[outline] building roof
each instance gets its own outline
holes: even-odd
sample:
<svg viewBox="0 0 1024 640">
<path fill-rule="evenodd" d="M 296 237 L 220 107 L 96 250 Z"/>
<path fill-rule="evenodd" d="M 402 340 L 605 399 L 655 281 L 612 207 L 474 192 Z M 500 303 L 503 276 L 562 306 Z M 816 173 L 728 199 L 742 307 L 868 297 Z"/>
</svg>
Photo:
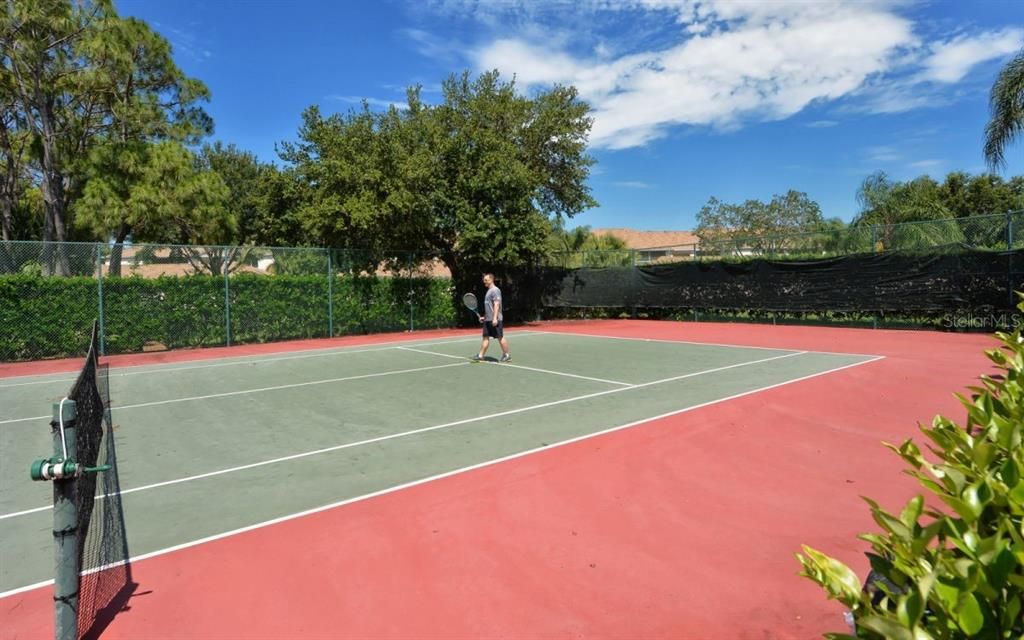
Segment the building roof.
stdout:
<svg viewBox="0 0 1024 640">
<path fill-rule="evenodd" d="M 613 235 L 623 240 L 629 249 L 660 248 L 667 248 L 687 246 L 699 243 L 698 237 L 689 231 L 644 231 L 626 228 L 603 228 L 591 230 L 593 235 Z"/>
</svg>

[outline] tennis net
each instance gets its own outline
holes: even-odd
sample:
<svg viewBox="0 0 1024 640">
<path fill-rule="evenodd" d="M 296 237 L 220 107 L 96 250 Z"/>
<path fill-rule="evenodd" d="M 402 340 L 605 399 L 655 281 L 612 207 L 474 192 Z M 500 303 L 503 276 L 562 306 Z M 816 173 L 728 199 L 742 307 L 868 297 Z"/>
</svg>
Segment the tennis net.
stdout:
<svg viewBox="0 0 1024 640">
<path fill-rule="evenodd" d="M 133 584 L 131 574 L 110 407 L 107 365 L 100 365 L 98 361 L 98 330 L 94 322 L 91 342 L 85 364 L 67 396 L 76 403 L 76 437 L 78 461 L 86 467 L 109 465 L 109 469 L 99 473 L 84 473 L 76 479 L 75 498 L 77 509 L 78 548 L 80 572 L 78 594 L 78 629 L 80 638 L 94 638 L 98 636 L 125 602 Z"/>
</svg>

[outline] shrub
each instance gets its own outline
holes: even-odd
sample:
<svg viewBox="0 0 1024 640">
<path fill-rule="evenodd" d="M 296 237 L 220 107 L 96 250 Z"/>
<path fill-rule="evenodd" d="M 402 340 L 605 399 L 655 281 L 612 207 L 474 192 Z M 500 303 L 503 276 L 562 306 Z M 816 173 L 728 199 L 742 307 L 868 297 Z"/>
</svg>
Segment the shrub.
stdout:
<svg viewBox="0 0 1024 640">
<path fill-rule="evenodd" d="M 408 329 L 411 321 L 417 329 L 453 326 L 455 315 L 447 279 L 367 277 L 337 277 L 333 283 L 333 297 L 329 306 L 329 281 L 325 275 L 276 275 L 237 274 L 227 279 L 232 344 L 329 336 L 329 310 L 334 310 L 334 335 Z M 106 354 L 140 352 L 148 341 L 171 348 L 213 346 L 226 344 L 225 277 L 198 274 L 186 276 L 103 278 L 103 339 Z M 87 347 L 92 319 L 99 317 L 99 282 L 91 277 L 48 277 L 19 274 L 0 277 L 0 361 L 82 355 Z"/>
<path fill-rule="evenodd" d="M 873 549 L 868 555 L 872 571 L 864 587 L 851 568 L 806 545 L 798 558 L 803 566 L 802 574 L 820 585 L 832 597 L 849 607 L 856 625 L 856 636 L 828 634 L 831 638 L 887 638 L 901 640 L 980 638 L 1022 638 L 1024 631 L 1024 442 L 1024 339 L 1019 328 L 1012 333 L 996 333 L 1003 346 L 986 352 L 1002 373 L 981 378 L 981 386 L 971 387 L 971 398 L 959 396 L 968 413 L 964 427 L 938 415 L 930 426 L 919 426 L 929 443 L 926 448 L 937 461 L 931 462 L 910 438 L 898 446 L 886 444 L 909 465 L 908 471 L 942 506 L 927 504 L 921 495 L 910 500 L 898 515 L 889 513 L 873 500 L 865 499 L 882 533 L 860 535 Z"/>
</svg>

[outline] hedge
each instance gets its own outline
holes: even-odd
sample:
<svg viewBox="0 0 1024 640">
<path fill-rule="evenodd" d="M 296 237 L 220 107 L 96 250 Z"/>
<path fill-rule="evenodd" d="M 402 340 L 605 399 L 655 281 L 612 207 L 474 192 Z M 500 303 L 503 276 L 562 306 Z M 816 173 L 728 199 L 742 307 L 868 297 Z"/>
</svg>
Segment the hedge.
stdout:
<svg viewBox="0 0 1024 640">
<path fill-rule="evenodd" d="M 49 277 L 23 274 L 0 276 L 0 361 L 78 356 L 86 351 L 92 320 L 101 316 L 99 291 L 102 285 L 102 324 L 106 354 L 140 352 L 148 343 L 159 348 L 182 348 L 224 345 L 228 342 L 225 307 L 225 278 L 217 276 L 197 275 L 146 279 L 138 277 L 106 278 L 100 283 L 89 277 Z M 333 283 L 333 295 L 329 306 L 329 282 L 327 276 L 238 274 L 227 279 L 231 343 L 253 343 L 329 336 L 332 313 L 334 335 L 454 326 L 455 320 L 450 280 L 433 278 L 339 277 Z"/>
</svg>

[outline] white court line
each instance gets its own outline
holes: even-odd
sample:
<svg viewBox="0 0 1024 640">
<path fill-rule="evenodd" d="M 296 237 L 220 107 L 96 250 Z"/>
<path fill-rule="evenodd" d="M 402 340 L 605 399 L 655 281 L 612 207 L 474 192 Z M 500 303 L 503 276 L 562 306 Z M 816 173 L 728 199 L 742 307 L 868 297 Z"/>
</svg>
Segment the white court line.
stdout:
<svg viewBox="0 0 1024 640">
<path fill-rule="evenodd" d="M 486 415 L 396 433 L 291 455 L 244 465 L 138 487 L 121 491 L 121 495 L 154 488 L 176 484 L 316 455 L 380 442 L 492 419 L 611 394 L 665 383 L 750 365 L 801 355 L 807 352 L 795 352 L 758 360 L 728 365 L 639 384 L 591 393 Z M 0 515 L 0 520 L 45 510 L 51 507 L 42 507 L 23 511 Z M 441 366 L 448 367 L 471 363 L 464 362 Z"/>
<path fill-rule="evenodd" d="M 556 371 L 514 364 L 510 362 L 500 363 L 502 367 L 508 367 L 561 376 L 624 386 L 632 386 L 632 383 L 623 382 Z M 398 349 L 420 353 L 455 359 L 466 360 L 466 357 L 457 356 L 408 347 L 398 347 Z"/>
<path fill-rule="evenodd" d="M 377 491 L 254 524 L 132 557 L 128 562 L 136 562 L 252 531 L 359 502 L 386 495 L 424 484 L 549 450 L 691 411 L 761 392 L 870 363 L 884 358 L 884 356 L 876 356 L 869 359 L 740 393 L 646 418 L 506 456 L 456 469 Z M 1 592 L 0 599 L 54 584 L 53 579 Z M 91 573 L 119 566 L 125 563 L 119 562 L 90 570 L 82 574 Z M 614 389 L 603 393 L 619 392 L 626 389 Z"/>
<path fill-rule="evenodd" d="M 108 378 L 155 373 L 162 373 L 253 364 L 271 363 L 282 361 L 351 354 L 393 350 L 401 348 L 400 344 L 414 344 L 422 346 L 428 346 L 477 341 L 479 336 L 475 335 L 463 338 L 433 341 L 402 341 L 390 345 L 359 349 L 355 347 L 337 347 L 309 350 L 299 354 L 268 358 L 234 359 L 228 362 L 223 362 L 175 367 L 164 365 L 142 364 L 119 366 L 108 374 Z M 77 379 L 77 372 L 74 377 L 39 380 L 7 384 L 0 383 L 0 389 L 45 384 L 72 382 Z M 522 337 L 533 334 L 542 336 L 546 331 L 518 331 L 509 333 Z M 122 371 L 122 369 L 133 369 L 140 367 L 153 367 L 155 368 L 136 371 Z"/>
<path fill-rule="evenodd" d="M 155 406 L 191 401 L 233 396 L 270 391 L 325 384 L 378 377 L 424 371 L 470 364 L 468 361 L 461 363 L 456 363 L 374 373 L 297 383 L 213 394 L 186 397 L 112 407 L 114 411 L 118 411 L 136 408 Z M 41 420 L 52 416 L 36 416 L 38 417 L 23 418 L 0 421 L 0 425 L 19 422 Z"/>
<path fill-rule="evenodd" d="M 793 349 L 778 347 L 769 347 L 733 344 L 664 339 L 617 336 L 561 331 L 555 331 L 545 330 L 545 334 L 620 340 L 663 343 L 676 344 L 685 344 L 701 346 L 711 346 L 741 349 L 750 349 L 780 351 L 792 351 Z M 805 352 L 829 355 L 854 356 L 870 358 L 884 357 L 876 354 L 867 354 L 809 350 Z M 520 337 L 533 331 L 525 330 L 519 333 Z"/>
</svg>

